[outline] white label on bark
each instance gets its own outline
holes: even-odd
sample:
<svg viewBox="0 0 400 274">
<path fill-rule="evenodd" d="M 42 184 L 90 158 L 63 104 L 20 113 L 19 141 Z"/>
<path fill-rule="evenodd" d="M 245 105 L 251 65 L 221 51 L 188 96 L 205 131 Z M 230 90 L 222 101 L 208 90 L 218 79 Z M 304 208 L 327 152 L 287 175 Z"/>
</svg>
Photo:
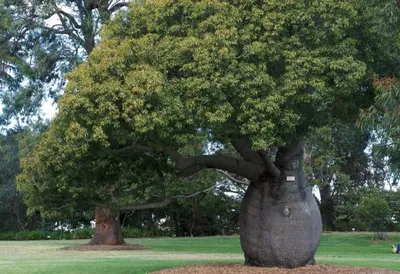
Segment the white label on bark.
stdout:
<svg viewBox="0 0 400 274">
<path fill-rule="evenodd" d="M 295 176 L 287 176 L 286 179 L 286 181 L 293 182 L 295 181 Z"/>
</svg>

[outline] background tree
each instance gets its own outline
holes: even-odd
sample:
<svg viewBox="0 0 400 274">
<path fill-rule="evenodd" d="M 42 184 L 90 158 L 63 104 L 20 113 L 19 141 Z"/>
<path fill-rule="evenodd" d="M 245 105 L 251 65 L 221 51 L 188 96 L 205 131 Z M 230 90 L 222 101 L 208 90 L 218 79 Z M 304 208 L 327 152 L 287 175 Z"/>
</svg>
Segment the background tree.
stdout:
<svg viewBox="0 0 400 274">
<path fill-rule="evenodd" d="M 124 244 L 120 229 L 119 214 L 120 209 L 135 209 L 137 205 L 145 202 L 151 198 L 156 199 L 158 195 L 165 199 L 164 185 L 168 180 L 168 175 L 160 168 L 162 160 L 157 161 L 143 154 L 133 158 L 121 160 L 116 153 L 109 153 L 97 146 L 90 146 L 85 132 L 81 131 L 77 128 L 65 128 L 63 123 L 58 123 L 63 116 L 62 111 L 52 123 L 50 130 L 43 135 L 39 144 L 32 153 L 28 154 L 21 162 L 23 172 L 19 175 L 17 185 L 24 194 L 25 201 L 29 208 L 30 213 L 39 211 L 44 217 L 59 220 L 74 217 L 76 210 L 80 212 L 95 209 L 96 227 L 96 232 L 90 244 L 107 244 L 111 245 Z"/>
<path fill-rule="evenodd" d="M 187 182 L 172 176 L 170 164 L 166 157 L 162 155 L 149 155 L 145 153 L 136 154 L 135 157 L 121 158 L 119 152 L 108 150 L 98 145 L 97 136 L 65 121 L 68 111 L 62 108 L 57 117 L 53 121 L 49 130 L 44 133 L 38 146 L 22 160 L 22 167 L 23 171 L 18 178 L 18 187 L 24 194 L 25 201 L 29 208 L 30 213 L 39 212 L 46 218 L 55 220 L 74 219 L 78 213 L 95 210 L 96 230 L 90 244 L 95 245 L 117 245 L 125 243 L 122 237 L 120 225 L 125 220 L 120 220 L 120 211 L 132 211 L 152 208 L 165 207 L 175 198 L 182 203 L 182 199 L 193 198 L 213 189 L 219 173 L 204 172 L 191 179 L 191 188 L 181 189 Z M 192 233 L 199 224 L 197 217 L 192 223 Z M 200 215 L 199 208 L 194 206 L 195 211 Z M 186 150 L 193 149 L 193 145 Z M 213 200 L 217 204 L 215 196 Z"/>
<path fill-rule="evenodd" d="M 361 198 L 355 210 L 356 217 L 361 224 L 378 233 L 379 239 L 384 239 L 383 232 L 387 231 L 388 224 L 391 222 L 392 213 L 390 209 L 388 201 L 385 198 L 382 191 L 376 190 L 371 190 L 362 197 Z"/>
<path fill-rule="evenodd" d="M 324 228 L 328 230 L 334 230 L 339 229 L 343 226 L 343 222 L 349 222 L 353 213 L 353 206 L 348 206 L 359 192 L 361 188 L 376 186 L 373 181 L 370 169 L 370 160 L 368 156 L 364 151 L 368 145 L 369 137 L 368 132 L 358 130 L 354 128 L 355 120 L 358 112 L 354 112 L 354 123 L 337 121 L 331 124 L 313 130 L 307 139 L 305 149 L 305 169 L 307 178 L 310 183 L 318 185 L 321 193 L 321 198 L 320 207 Z"/>
<path fill-rule="evenodd" d="M 27 1 L 19 0 L 15 1 L 1 0 L 0 5 L 1 18 L 0 23 L 0 94 L 2 101 L 0 124 L 7 125 L 12 121 L 17 122 L 20 128 L 30 122 L 32 116 L 36 116 L 44 100 L 57 99 L 62 92 L 65 83 L 64 74 L 86 59 L 87 55 L 93 50 L 99 38 L 98 34 L 103 24 L 107 22 L 116 11 L 128 5 L 127 1 L 99 1 L 87 0 L 77 1 L 41 0 Z M 16 189 L 15 185 L 9 185 L 10 189 Z M 23 197 L 19 193 L 14 194 Z"/>
<path fill-rule="evenodd" d="M 24 122 L 29 121 L 31 116 L 36 116 L 38 111 L 45 100 L 57 99 L 62 93 L 65 83 L 64 74 L 86 59 L 87 55 L 92 51 L 99 39 L 99 32 L 103 24 L 107 23 L 115 12 L 128 5 L 128 1 L 92 0 L 81 0 L 77 1 L 63 0 L 39 0 L 27 1 L 19 0 L 15 1 L 1 0 L 0 5 L 2 16 L 0 31 L 0 58 L 3 68 L 0 77 L 4 87 L 1 92 L 2 104 L 2 123 L 7 124 L 12 119 L 20 119 Z"/>
<path fill-rule="evenodd" d="M 24 230 L 29 223 L 26 217 L 26 208 L 21 194 L 16 191 L 15 182 L 15 176 L 20 172 L 19 163 L 19 153 L 17 137 L 15 132 L 9 131 L 6 136 L 1 136 L 0 145 L 1 154 L 0 163 L 1 172 L 0 173 L 0 200 L 1 208 L 0 213 L 2 217 L 1 230 Z"/>
<path fill-rule="evenodd" d="M 20 171 L 20 160 L 27 148 L 35 145 L 38 141 L 40 135 L 46 126 L 42 124 L 36 124 L 21 130 L 11 129 L 7 131 L 6 135 L 0 135 L 0 212 L 1 216 L 0 230 L 15 230 L 36 229 L 41 224 L 40 219 L 36 214 L 32 217 L 27 216 L 26 211 L 27 208 L 23 201 L 23 196 L 16 188 L 16 177 Z"/>
</svg>

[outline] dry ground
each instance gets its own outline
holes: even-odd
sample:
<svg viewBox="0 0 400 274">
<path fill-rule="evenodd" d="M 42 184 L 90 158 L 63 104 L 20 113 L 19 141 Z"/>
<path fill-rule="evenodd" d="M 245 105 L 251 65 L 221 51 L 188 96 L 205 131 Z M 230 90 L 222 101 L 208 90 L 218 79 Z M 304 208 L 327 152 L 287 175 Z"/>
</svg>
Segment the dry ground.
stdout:
<svg viewBox="0 0 400 274">
<path fill-rule="evenodd" d="M 192 265 L 162 270 L 152 274 L 211 274 L 220 274 L 399 274 L 400 272 L 380 269 L 357 267 L 337 266 L 319 265 L 309 266 L 293 269 L 269 268 L 251 267 L 240 264 L 211 264 L 207 265 Z"/>
</svg>

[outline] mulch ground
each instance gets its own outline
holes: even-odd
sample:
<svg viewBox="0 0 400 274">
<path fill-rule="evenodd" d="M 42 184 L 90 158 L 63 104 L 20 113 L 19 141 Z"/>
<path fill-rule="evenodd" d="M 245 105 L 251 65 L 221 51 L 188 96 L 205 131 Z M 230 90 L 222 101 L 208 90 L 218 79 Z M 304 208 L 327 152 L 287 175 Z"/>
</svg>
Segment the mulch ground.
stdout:
<svg viewBox="0 0 400 274">
<path fill-rule="evenodd" d="M 203 274 L 207 273 L 211 274 L 215 273 L 216 274 L 399 274 L 400 272 L 380 269 L 357 267 L 336 266 L 320 265 L 307 266 L 294 269 L 270 268 L 251 267 L 240 264 L 209 264 L 207 265 L 191 265 L 167 269 L 155 272 L 152 274 Z"/>
<path fill-rule="evenodd" d="M 138 245 L 131 244 L 115 245 L 95 245 L 83 244 L 85 245 L 71 246 L 62 248 L 62 250 L 66 250 L 85 251 L 103 251 L 122 250 L 143 250 L 150 249 L 149 247 Z"/>
</svg>

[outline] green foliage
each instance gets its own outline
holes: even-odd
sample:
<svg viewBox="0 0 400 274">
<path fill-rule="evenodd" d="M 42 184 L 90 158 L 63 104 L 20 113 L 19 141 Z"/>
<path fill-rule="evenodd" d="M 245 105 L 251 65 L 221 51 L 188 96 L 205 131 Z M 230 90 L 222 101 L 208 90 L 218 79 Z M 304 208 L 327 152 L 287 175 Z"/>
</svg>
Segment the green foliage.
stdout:
<svg viewBox="0 0 400 274">
<path fill-rule="evenodd" d="M 361 128 L 372 131 L 372 138 L 371 155 L 375 161 L 375 165 L 380 173 L 380 179 L 389 183 L 391 187 L 396 186 L 399 177 L 400 157 L 399 151 L 400 145 L 399 137 L 400 131 L 399 124 L 400 118 L 399 107 L 399 84 L 396 77 L 389 77 L 385 78 L 375 79 L 375 83 L 376 91 L 374 103 L 370 108 L 362 111 L 360 116 L 360 120 L 358 124 Z"/>
<path fill-rule="evenodd" d="M 164 224 L 164 226 L 173 228 L 174 234 L 177 236 L 198 236 L 221 235 L 231 235 L 238 232 L 240 201 L 220 193 L 206 193 L 190 198 L 180 199 L 170 205 L 168 212 L 170 217 L 169 221 Z"/>
<path fill-rule="evenodd" d="M 31 121 L 31 116 L 38 116 L 38 111 L 44 100 L 49 99 L 57 100 L 62 93 L 65 83 L 64 74 L 86 59 L 87 55 L 92 51 L 96 44 L 99 31 L 102 27 L 120 7 L 128 5 L 117 3 L 122 1 L 101 1 L 95 2 L 91 0 L 74 1 L 70 0 L 0 0 L 0 7 L 1 18 L 0 23 L 0 82 L 1 88 L 0 97 L 3 104 L 0 123 L 7 124 L 12 118 L 20 119 L 24 122 Z"/>
<path fill-rule="evenodd" d="M 32 231 L 22 231 L 16 232 L 0 233 L 0 240 L 16 240 L 20 241 L 31 240 L 57 240 L 86 239 L 90 239 L 94 233 L 94 230 L 89 228 L 83 228 L 70 231 L 61 231 L 63 230 L 55 231 L 38 230 Z"/>
<path fill-rule="evenodd" d="M 365 106 L 361 112 L 360 118 L 358 122 L 359 127 L 371 132 L 372 139 L 371 154 L 374 164 L 379 173 L 379 180 L 389 182 L 389 187 L 396 186 L 399 175 L 399 168 L 400 160 L 398 145 L 398 136 L 399 131 L 398 127 L 399 115 L 398 111 L 399 95 L 398 97 L 399 89 L 398 78 L 400 74 L 398 58 L 399 54 L 400 36 L 399 27 L 400 9 L 397 1 L 383 1 L 367 0 L 365 8 L 365 13 L 372 25 L 369 32 L 382 43 L 375 44 L 383 55 L 371 57 L 370 60 L 377 63 L 382 70 L 374 74 L 375 76 L 369 85 L 374 87 L 374 102 L 369 106 Z M 385 58 L 389 62 L 383 62 Z"/>
<path fill-rule="evenodd" d="M 355 210 L 356 218 L 363 224 L 371 229 L 375 231 L 385 231 L 390 221 L 391 221 L 392 213 L 390 209 L 388 201 L 386 200 L 382 191 L 372 189 L 364 195 L 361 198 Z"/>
<path fill-rule="evenodd" d="M 106 147 L 116 142 L 123 143 L 130 139 L 145 143 L 149 136 L 156 136 L 160 144 L 171 144 L 178 147 L 191 142 L 207 130 L 211 130 L 214 137 L 222 139 L 243 134 L 249 136 L 256 150 L 271 145 L 280 145 L 303 134 L 309 126 L 321 123 L 327 116 L 338 97 L 344 97 L 358 90 L 358 86 L 365 73 L 365 64 L 357 58 L 359 41 L 348 34 L 358 25 L 357 6 L 351 2 L 320 1 L 305 8 L 303 1 L 273 1 L 261 6 L 253 1 L 238 2 L 210 1 L 203 2 L 181 1 L 149 1 L 132 5 L 130 10 L 117 16 L 103 32 L 103 38 L 98 50 L 94 51 L 88 61 L 68 76 L 70 81 L 64 97 L 60 102 L 60 111 L 68 113 L 70 119 L 96 133 L 96 138 Z M 107 133 L 110 128 L 116 133 L 117 139 Z"/>
<path fill-rule="evenodd" d="M 164 176 L 159 163 L 152 158 L 141 155 L 127 159 L 121 159 L 117 153 L 105 152 L 96 145 L 90 146 L 88 141 L 84 140 L 85 134 L 77 128 L 71 128 L 68 132 L 57 131 L 57 127 L 52 127 L 43 137 L 39 146 L 21 161 L 23 172 L 19 175 L 17 183 L 19 188 L 25 195 L 25 200 L 31 212 L 40 211 L 42 215 L 55 219 L 60 218 L 73 217 L 75 210 L 91 210 L 97 205 L 104 205 L 113 208 L 120 208 L 127 205 L 144 202 L 151 196 L 163 196 L 164 190 L 163 184 L 169 180 L 168 174 Z"/>
<path fill-rule="evenodd" d="M 320 209 L 325 230 L 333 230 L 346 231 L 354 226 L 354 207 L 360 190 L 366 187 L 381 186 L 383 182 L 375 180 L 376 172 L 372 173 L 369 171 L 370 161 L 368 155 L 364 152 L 368 144 L 369 134 L 361 130 L 354 128 L 354 123 L 336 120 L 325 126 L 312 130 L 308 136 L 305 143 L 305 156 L 304 167 L 308 182 L 312 185 L 317 184 L 320 189 L 321 196 Z"/>
<path fill-rule="evenodd" d="M 15 240 L 19 241 L 34 240 L 71 240 L 86 239 L 90 239 L 94 233 L 94 229 L 88 228 L 81 228 L 69 231 L 57 230 L 29 230 L 14 232 L 6 232 L 0 233 L 0 241 L 8 241 Z M 170 233 L 159 229 L 144 229 L 136 228 L 126 227 L 122 229 L 122 233 L 124 238 L 145 238 L 158 237 L 171 236 Z"/>
<path fill-rule="evenodd" d="M 220 182 L 222 178 L 220 174 L 211 170 L 204 170 L 184 179 L 177 179 L 172 183 L 166 184 L 166 191 L 169 196 L 174 198 L 169 205 L 163 208 L 157 208 L 137 211 L 128 213 L 128 217 L 124 225 L 143 228 L 141 230 L 157 231 L 163 235 L 175 236 L 179 237 L 184 236 L 200 236 L 223 235 L 230 235 L 237 232 L 240 202 L 241 198 L 226 196 L 225 189 Z M 190 153 L 192 149 L 186 148 L 186 153 Z"/>
<path fill-rule="evenodd" d="M 33 229 L 37 227 L 38 223 L 37 216 L 29 217 L 26 214 L 26 206 L 23 201 L 23 195 L 16 188 L 16 177 L 21 171 L 19 162 L 24 153 L 37 143 L 41 130 L 46 126 L 41 124 L 36 124 L 21 130 L 9 129 L 5 135 L 0 135 L 0 214 L 1 218 L 0 225 L 0 231 L 6 230 L 16 230 Z"/>
<path fill-rule="evenodd" d="M 159 237 L 172 236 L 170 232 L 168 231 L 164 231 L 160 229 L 155 228 L 149 229 L 137 228 L 126 227 L 122 228 L 122 233 L 124 238 L 146 238 Z"/>
</svg>

